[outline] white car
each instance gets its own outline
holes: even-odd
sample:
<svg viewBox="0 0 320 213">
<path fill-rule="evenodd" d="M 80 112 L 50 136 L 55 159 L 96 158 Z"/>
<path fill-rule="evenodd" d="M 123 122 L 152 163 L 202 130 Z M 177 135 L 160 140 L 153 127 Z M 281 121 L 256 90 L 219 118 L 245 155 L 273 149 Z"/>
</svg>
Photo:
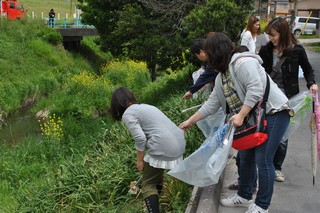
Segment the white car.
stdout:
<svg viewBox="0 0 320 213">
<path fill-rule="evenodd" d="M 314 17 L 310 17 L 309 20 L 308 19 L 308 17 L 306 17 L 296 16 L 295 19 L 292 24 L 292 33 L 296 36 L 300 35 L 300 33 L 302 30 L 304 28 L 303 35 L 304 34 L 312 34 L 317 30 L 319 30 L 319 18 Z M 304 26 L 306 22 L 307 22 L 306 26 L 305 27 Z M 308 20 L 308 22 L 307 21 Z"/>
</svg>

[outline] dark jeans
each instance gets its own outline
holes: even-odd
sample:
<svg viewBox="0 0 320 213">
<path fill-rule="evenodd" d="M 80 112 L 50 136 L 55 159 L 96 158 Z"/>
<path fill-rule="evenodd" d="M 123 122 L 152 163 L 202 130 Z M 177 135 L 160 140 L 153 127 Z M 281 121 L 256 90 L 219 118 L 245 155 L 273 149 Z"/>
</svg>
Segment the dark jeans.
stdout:
<svg viewBox="0 0 320 213">
<path fill-rule="evenodd" d="M 238 151 L 236 158 L 236 165 L 238 169 L 238 177 L 239 175 L 238 180 L 238 185 L 240 181 L 240 168 L 239 170 L 240 166 L 240 156 Z M 257 176 L 256 176 L 253 188 L 253 191 L 257 186 Z"/>
<path fill-rule="evenodd" d="M 258 166 L 259 184 L 259 189 L 256 197 L 255 204 L 264 209 L 268 209 L 270 204 L 273 192 L 275 173 L 274 163 L 273 162 L 274 156 L 282 138 L 288 126 L 290 118 L 289 113 L 285 110 L 284 110 L 274 114 L 267 114 L 266 118 L 268 125 L 267 129 L 268 135 L 268 140 L 260 146 L 247 150 L 239 151 L 240 159 L 240 177 L 238 195 L 243 198 L 251 200 L 252 199 L 254 182 L 256 181 L 257 171 Z"/>
<path fill-rule="evenodd" d="M 275 154 L 274 161 L 275 170 L 277 170 L 281 171 L 282 169 L 282 165 L 286 156 L 288 144 L 288 140 L 284 140 L 286 141 L 281 141 Z"/>
<path fill-rule="evenodd" d="M 274 157 L 274 161 L 275 170 L 277 170 L 281 171 L 282 169 L 282 165 L 285 159 L 287 151 L 288 144 L 288 140 L 284 140 L 286 141 L 281 141 L 278 147 Z M 240 177 L 240 173 L 239 168 L 240 163 L 239 152 L 236 157 L 236 164 L 238 168 L 238 173 Z M 256 186 L 256 182 L 254 186 L 255 188 Z M 239 177 L 238 180 L 239 182 Z"/>
<path fill-rule="evenodd" d="M 54 18 L 49 18 L 49 26 L 53 28 L 54 26 Z"/>
</svg>

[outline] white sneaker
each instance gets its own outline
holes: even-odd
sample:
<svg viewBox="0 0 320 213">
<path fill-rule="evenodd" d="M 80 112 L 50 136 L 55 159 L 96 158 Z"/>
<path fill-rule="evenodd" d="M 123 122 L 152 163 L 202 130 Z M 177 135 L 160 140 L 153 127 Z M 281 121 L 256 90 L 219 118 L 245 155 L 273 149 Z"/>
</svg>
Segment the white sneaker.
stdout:
<svg viewBox="0 0 320 213">
<path fill-rule="evenodd" d="M 276 170 L 275 173 L 275 181 L 280 182 L 284 182 L 285 178 L 284 174 L 279 170 Z"/>
<path fill-rule="evenodd" d="M 249 207 L 250 204 L 253 204 L 253 200 L 251 199 L 252 200 L 248 200 L 244 198 L 243 198 L 236 194 L 233 195 L 225 199 L 223 199 L 220 201 L 223 206 L 230 207 Z"/>
<path fill-rule="evenodd" d="M 268 213 L 268 209 L 266 210 L 263 209 L 255 204 L 251 204 L 248 209 L 245 213 Z"/>
</svg>

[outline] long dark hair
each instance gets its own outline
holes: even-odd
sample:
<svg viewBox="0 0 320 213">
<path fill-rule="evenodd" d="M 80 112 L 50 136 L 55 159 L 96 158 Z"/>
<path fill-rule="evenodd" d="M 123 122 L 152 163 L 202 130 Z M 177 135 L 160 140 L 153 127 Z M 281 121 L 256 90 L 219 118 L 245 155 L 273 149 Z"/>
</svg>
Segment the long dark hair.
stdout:
<svg viewBox="0 0 320 213">
<path fill-rule="evenodd" d="M 235 45 L 231 40 L 226 34 L 219 32 L 217 32 L 213 34 L 208 36 L 205 43 L 204 48 L 205 53 L 206 53 L 208 58 L 208 62 L 211 68 L 220 72 L 224 73 L 227 71 L 231 58 L 233 54 L 237 49 Z"/>
<path fill-rule="evenodd" d="M 278 51 L 283 53 L 284 54 L 285 54 L 291 50 L 293 46 L 293 45 L 297 44 L 297 40 L 296 39 L 291 32 L 288 22 L 284 19 L 280 17 L 279 17 L 270 21 L 266 28 L 265 27 L 265 32 L 270 35 L 272 28 L 280 34 L 279 38 Z"/>
<path fill-rule="evenodd" d="M 120 87 L 113 92 L 111 99 L 111 105 L 109 111 L 110 112 L 113 119 L 118 121 L 122 119 L 122 116 L 127 108 L 132 104 L 138 103 L 135 98 L 133 94 L 128 89 L 124 87 Z"/>
</svg>

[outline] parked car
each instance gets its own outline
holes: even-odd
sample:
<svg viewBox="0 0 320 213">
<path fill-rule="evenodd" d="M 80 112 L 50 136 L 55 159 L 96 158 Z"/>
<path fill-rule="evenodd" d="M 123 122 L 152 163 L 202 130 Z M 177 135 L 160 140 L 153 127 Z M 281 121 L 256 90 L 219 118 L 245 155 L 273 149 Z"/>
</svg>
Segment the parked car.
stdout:
<svg viewBox="0 0 320 213">
<path fill-rule="evenodd" d="M 302 30 L 303 29 L 304 27 L 304 29 L 303 34 L 312 34 L 315 32 L 313 31 L 319 30 L 319 18 L 314 17 L 310 17 L 309 20 L 308 19 L 308 17 L 306 17 L 296 16 L 292 24 L 292 34 L 293 32 L 295 36 L 298 36 Z M 306 26 L 305 27 L 304 26 L 306 22 L 307 22 Z M 308 20 L 308 22 L 307 21 Z"/>
</svg>

